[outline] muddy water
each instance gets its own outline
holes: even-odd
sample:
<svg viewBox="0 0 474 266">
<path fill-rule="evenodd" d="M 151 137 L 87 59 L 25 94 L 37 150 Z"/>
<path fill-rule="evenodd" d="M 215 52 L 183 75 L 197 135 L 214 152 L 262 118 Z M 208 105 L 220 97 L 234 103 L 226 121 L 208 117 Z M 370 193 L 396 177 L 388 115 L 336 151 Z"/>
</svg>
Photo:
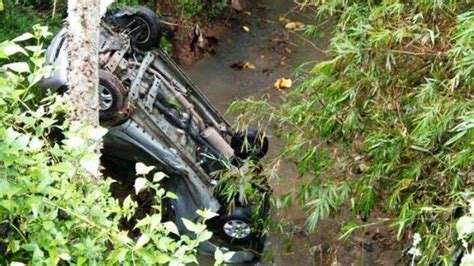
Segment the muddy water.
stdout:
<svg viewBox="0 0 474 266">
<path fill-rule="evenodd" d="M 231 102 L 251 96 L 258 97 L 266 94 L 277 100 L 281 92 L 276 91 L 272 86 L 277 79 L 283 77 L 295 79 L 294 71 L 297 66 L 309 61 L 319 61 L 325 58 L 325 54 L 320 50 L 327 48 L 331 30 L 323 27 L 314 38 L 307 40 L 287 31 L 284 27 L 285 22 L 279 21 L 280 16 L 285 16 L 292 21 L 307 23 L 313 22 L 313 17 L 308 13 L 297 12 L 292 0 L 261 0 L 248 9 L 248 12 L 240 14 L 236 19 L 229 17 L 226 21 L 226 35 L 220 37 L 215 55 L 203 58 L 190 66 L 185 66 L 184 70 L 198 86 L 202 89 L 221 112 L 225 112 Z M 337 220 L 326 220 L 321 222 L 316 232 L 307 234 L 303 229 L 307 215 L 295 206 L 289 211 L 274 210 L 273 221 L 287 220 L 290 224 L 292 235 L 288 236 L 274 232 L 269 238 L 266 252 L 271 255 L 272 264 L 277 265 L 393 265 L 397 263 L 397 252 L 392 249 L 393 243 L 385 239 L 386 228 L 374 228 L 349 243 L 337 242 L 341 221 Z M 275 196 L 297 191 L 298 187 L 304 180 L 298 177 L 292 164 L 285 164 L 280 169 L 281 179 L 271 181 Z M 230 67 L 233 63 L 246 61 L 254 65 L 255 69 L 236 70 Z M 279 145 L 277 140 L 271 139 L 272 145 L 269 157 L 278 153 Z M 249 32 L 243 31 L 242 26 L 248 27 Z M 232 115 L 225 115 L 232 121 Z M 292 241 L 288 242 L 289 237 Z"/>
<path fill-rule="evenodd" d="M 293 5 L 291 0 L 264 0 L 259 2 L 245 14 L 241 14 L 238 19 L 228 18 L 226 25 L 226 36 L 219 38 L 216 54 L 202 59 L 190 66 L 185 67 L 185 71 L 198 86 L 202 89 L 221 111 L 225 111 L 230 103 L 236 98 L 243 98 L 273 92 L 272 87 L 276 79 L 285 76 L 290 76 L 295 67 L 308 60 L 319 60 L 324 57 L 324 54 L 316 50 L 310 45 L 302 45 L 300 40 L 283 29 L 282 25 L 278 20 L 279 16 L 287 13 Z M 249 61 L 257 68 L 253 70 L 248 69 L 240 71 L 230 68 L 231 63 Z M 327 43 L 327 37 L 319 39 L 319 43 L 323 48 Z M 241 28 L 245 26 L 251 30 L 247 33 Z M 297 15 L 298 20 L 309 19 Z"/>
</svg>

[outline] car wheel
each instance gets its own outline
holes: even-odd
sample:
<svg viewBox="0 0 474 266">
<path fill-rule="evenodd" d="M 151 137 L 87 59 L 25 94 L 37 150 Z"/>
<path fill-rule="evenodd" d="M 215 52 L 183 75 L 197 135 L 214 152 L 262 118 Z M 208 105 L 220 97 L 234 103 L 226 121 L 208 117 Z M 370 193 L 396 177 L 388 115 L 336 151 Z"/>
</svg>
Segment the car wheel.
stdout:
<svg viewBox="0 0 474 266">
<path fill-rule="evenodd" d="M 145 8 L 139 8 L 131 17 L 130 23 L 128 23 L 127 28 L 131 37 L 132 46 L 144 51 L 148 51 L 153 49 L 160 46 L 159 45 L 161 37 L 161 27 L 159 18 L 154 12 L 149 9 Z"/>
<path fill-rule="evenodd" d="M 234 209 L 231 215 L 222 217 L 219 223 L 220 232 L 224 238 L 228 241 L 232 243 L 240 244 L 244 244 L 249 243 L 254 240 L 255 236 L 254 230 L 252 224 L 250 211 L 246 208 L 238 207 Z"/>
<path fill-rule="evenodd" d="M 238 132 L 232 137 L 231 142 L 231 147 L 234 149 L 236 156 L 242 159 L 252 158 L 254 160 L 259 160 L 265 156 L 268 151 L 269 146 L 269 142 L 267 137 L 262 134 L 259 130 L 250 127 L 247 131 L 243 132 Z"/>
<path fill-rule="evenodd" d="M 109 123 L 115 124 L 119 122 L 124 118 L 125 118 L 128 110 L 127 101 L 127 90 L 119 79 L 113 74 L 107 71 L 103 70 L 99 70 L 99 100 L 100 110 L 99 114 L 101 123 L 111 124 Z"/>
</svg>

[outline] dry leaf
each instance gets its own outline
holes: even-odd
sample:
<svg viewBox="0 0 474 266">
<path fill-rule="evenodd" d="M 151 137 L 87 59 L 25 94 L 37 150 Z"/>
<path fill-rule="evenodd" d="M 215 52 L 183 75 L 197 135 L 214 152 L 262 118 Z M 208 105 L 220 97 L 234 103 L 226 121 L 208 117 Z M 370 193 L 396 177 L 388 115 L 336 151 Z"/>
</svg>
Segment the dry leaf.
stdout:
<svg viewBox="0 0 474 266">
<path fill-rule="evenodd" d="M 248 69 L 255 69 L 256 67 L 255 65 L 248 61 L 242 62 L 244 61 L 239 61 L 231 64 L 230 67 L 237 70 Z"/>
<path fill-rule="evenodd" d="M 244 69 L 255 69 L 256 67 L 256 66 L 249 62 L 245 62 L 245 64 L 243 66 Z"/>
<path fill-rule="evenodd" d="M 285 27 L 286 29 L 291 30 L 297 31 L 298 30 L 302 30 L 305 26 L 305 24 L 301 22 L 290 22 L 285 25 Z"/>
<path fill-rule="evenodd" d="M 242 28 L 245 32 L 249 32 L 250 30 L 251 29 L 247 26 L 242 26 Z"/>
<path fill-rule="evenodd" d="M 287 89 L 292 87 L 292 81 L 291 79 L 281 78 L 275 82 L 274 87 L 277 89 Z"/>
<path fill-rule="evenodd" d="M 247 11 L 242 12 L 246 15 L 250 16 L 251 14 L 251 12 Z"/>
<path fill-rule="evenodd" d="M 287 23 L 291 21 L 286 17 L 284 16 L 279 16 L 279 21 L 282 22 Z"/>
</svg>

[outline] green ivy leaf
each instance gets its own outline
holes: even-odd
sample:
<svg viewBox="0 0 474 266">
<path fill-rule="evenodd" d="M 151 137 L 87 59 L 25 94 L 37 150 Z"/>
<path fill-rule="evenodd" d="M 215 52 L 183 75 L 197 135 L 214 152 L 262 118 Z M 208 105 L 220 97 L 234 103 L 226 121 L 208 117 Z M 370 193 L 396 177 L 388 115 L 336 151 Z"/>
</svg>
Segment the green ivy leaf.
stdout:
<svg viewBox="0 0 474 266">
<path fill-rule="evenodd" d="M 71 163 L 67 162 L 60 162 L 49 167 L 49 170 L 56 172 L 63 173 L 67 175 L 68 176 L 73 176 L 75 172 L 74 166 Z"/>
<path fill-rule="evenodd" d="M 198 235 L 198 239 L 197 237 L 198 242 L 203 242 L 208 240 L 212 238 L 213 233 L 209 231 L 205 230 L 207 231 L 204 231 Z"/>
<path fill-rule="evenodd" d="M 161 172 L 156 172 L 153 177 L 153 182 L 156 183 L 160 182 L 163 178 L 167 177 L 167 175 L 165 173 Z"/>
<path fill-rule="evenodd" d="M 216 249 L 215 253 L 214 254 L 215 261 L 214 266 L 223 265 L 225 261 L 230 261 L 235 254 L 235 252 L 229 252 L 223 253 L 220 249 Z"/>
<path fill-rule="evenodd" d="M 28 40 L 35 37 L 34 36 L 34 35 L 30 33 L 25 33 L 21 35 L 12 40 L 12 42 L 20 42 Z M 0 1 L 0 6 L 1 4 L 1 0 Z"/>
<path fill-rule="evenodd" d="M 148 180 L 144 178 L 137 178 L 135 181 L 134 185 L 135 191 L 137 195 L 143 190 L 147 187 Z"/>
<path fill-rule="evenodd" d="M 162 265 L 166 265 L 169 261 L 170 263 L 171 257 L 169 255 L 161 253 L 160 253 L 156 255 L 156 260 L 157 264 Z"/>
<path fill-rule="evenodd" d="M 137 256 L 139 256 L 141 260 L 142 260 L 145 262 L 142 264 L 147 265 L 155 265 L 156 263 L 156 254 L 153 250 L 144 248 L 136 251 Z"/>
<path fill-rule="evenodd" d="M 21 134 L 13 129 L 13 128 L 10 127 L 6 129 L 5 133 L 5 137 L 4 139 L 7 143 L 11 143 L 12 142 L 20 136 Z"/>
<path fill-rule="evenodd" d="M 224 261 L 224 255 L 220 249 L 218 248 L 217 248 L 214 254 L 214 257 L 215 261 L 214 266 L 222 265 Z"/>
<path fill-rule="evenodd" d="M 4 54 L 4 56 L 0 56 L 0 58 L 9 58 L 7 57 L 15 54 L 20 53 L 27 55 L 27 52 L 20 46 L 12 42 L 5 42 L 0 44 L 0 55 Z"/>
<path fill-rule="evenodd" d="M 135 167 L 137 176 L 138 175 L 145 175 L 149 173 L 149 172 L 155 168 L 154 166 L 147 166 L 144 164 L 140 162 L 138 163 L 137 163 Z"/>
<path fill-rule="evenodd" d="M 458 238 L 461 239 L 465 238 L 465 237 L 470 235 L 470 234 L 474 233 L 474 217 L 464 216 L 457 221 L 456 225 L 456 229 L 458 234 Z"/>
<path fill-rule="evenodd" d="M 132 241 L 133 240 L 128 237 L 128 233 L 125 231 L 121 231 L 116 237 L 122 244 L 127 245 L 131 243 Z"/>
<path fill-rule="evenodd" d="M 117 262 L 122 262 L 125 260 L 128 250 L 126 249 L 114 249 L 109 255 L 107 259 L 112 264 L 117 264 Z"/>
<path fill-rule="evenodd" d="M 196 213 L 200 216 L 206 220 L 212 219 L 213 218 L 219 216 L 219 214 L 211 211 L 212 210 L 206 209 L 202 210 L 197 210 Z"/>
<path fill-rule="evenodd" d="M 8 199 L 6 200 L 1 200 L 0 202 L 0 206 L 6 209 L 6 210 L 11 211 L 18 206 L 17 205 L 13 200 Z"/>
<path fill-rule="evenodd" d="M 59 256 L 62 260 L 66 261 L 70 261 L 71 259 L 71 258 L 70 254 L 66 252 L 63 252 L 59 254 Z"/>
<path fill-rule="evenodd" d="M 149 235 L 145 234 L 142 234 L 137 241 L 135 245 L 135 249 L 138 249 L 144 246 L 148 243 L 150 239 Z"/>
<path fill-rule="evenodd" d="M 44 221 L 43 224 L 43 228 L 48 231 L 51 231 L 54 227 L 55 229 L 55 224 L 51 221 Z"/>
<path fill-rule="evenodd" d="M 163 222 L 163 226 L 165 226 L 166 230 L 174 234 L 180 236 L 179 231 L 177 227 L 173 222 L 169 221 L 164 223 Z"/>
<path fill-rule="evenodd" d="M 84 131 L 84 133 L 87 139 L 96 140 L 100 140 L 109 130 L 103 127 L 87 127 Z"/>
<path fill-rule="evenodd" d="M 9 251 L 14 253 L 18 251 L 20 248 L 20 241 L 16 240 L 12 240 L 14 241 L 9 241 L 8 244 L 8 249 Z"/>
<path fill-rule="evenodd" d="M 206 229 L 206 226 L 202 224 L 197 224 L 185 218 L 182 218 L 182 220 L 187 230 L 188 229 L 190 231 L 198 234 L 202 232 Z"/>
<path fill-rule="evenodd" d="M 31 72 L 28 64 L 24 62 L 14 62 L 16 63 L 12 63 L 3 65 L 3 69 L 7 70 L 11 70 L 18 73 L 29 73 Z"/>
<path fill-rule="evenodd" d="M 175 193 L 169 191 L 167 192 L 166 193 L 164 197 L 166 198 L 175 199 L 176 199 L 177 201 L 178 197 Z"/>
<path fill-rule="evenodd" d="M 97 174 L 100 164 L 100 155 L 91 153 L 83 156 L 80 160 L 80 165 L 91 174 Z"/>
<path fill-rule="evenodd" d="M 474 252 L 472 252 L 468 254 L 465 254 L 461 260 L 460 266 L 473 266 L 474 264 Z"/>
<path fill-rule="evenodd" d="M 33 137 L 32 137 L 29 143 L 29 149 L 33 151 L 39 151 L 43 146 L 44 142 L 37 137 L 35 136 Z"/>
<path fill-rule="evenodd" d="M 33 26 L 34 31 L 38 34 L 39 37 L 41 37 L 45 38 L 52 35 L 51 31 L 50 33 L 48 27 L 49 26 L 45 26 L 35 25 L 36 26 Z"/>
</svg>

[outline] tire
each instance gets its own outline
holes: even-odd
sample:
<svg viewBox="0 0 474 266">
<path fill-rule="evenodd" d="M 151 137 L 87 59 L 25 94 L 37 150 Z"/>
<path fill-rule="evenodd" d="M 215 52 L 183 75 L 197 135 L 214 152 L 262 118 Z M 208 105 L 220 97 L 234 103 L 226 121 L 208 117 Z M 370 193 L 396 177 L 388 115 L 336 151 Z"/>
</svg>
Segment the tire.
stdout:
<svg viewBox="0 0 474 266">
<path fill-rule="evenodd" d="M 249 209 L 242 207 L 236 207 L 230 216 L 223 216 L 220 220 L 218 225 L 220 234 L 222 235 L 224 239 L 231 243 L 240 244 L 247 244 L 252 242 L 255 238 L 255 234 L 252 221 L 251 220 L 251 213 Z"/>
<path fill-rule="evenodd" d="M 253 128 L 249 128 L 246 132 L 239 132 L 234 135 L 231 140 L 231 146 L 234 150 L 237 157 L 244 159 L 250 158 L 253 160 L 257 161 L 263 158 L 267 154 L 269 146 L 269 142 L 267 137 L 262 134 L 259 130 Z"/>
<path fill-rule="evenodd" d="M 127 116 L 128 111 L 127 96 L 128 91 L 127 90 L 119 79 L 113 74 L 107 71 L 103 70 L 99 70 L 99 98 L 100 110 L 99 115 L 101 123 L 104 123 L 108 125 L 113 124 L 117 124 L 125 119 Z"/>
<path fill-rule="evenodd" d="M 136 13 L 130 16 L 130 28 L 142 27 L 142 30 L 135 34 L 132 34 L 131 38 L 131 42 L 132 46 L 141 50 L 146 51 L 152 50 L 155 48 L 159 47 L 161 36 L 161 27 L 159 18 L 156 13 L 151 10 L 147 8 L 139 8 Z"/>
</svg>

